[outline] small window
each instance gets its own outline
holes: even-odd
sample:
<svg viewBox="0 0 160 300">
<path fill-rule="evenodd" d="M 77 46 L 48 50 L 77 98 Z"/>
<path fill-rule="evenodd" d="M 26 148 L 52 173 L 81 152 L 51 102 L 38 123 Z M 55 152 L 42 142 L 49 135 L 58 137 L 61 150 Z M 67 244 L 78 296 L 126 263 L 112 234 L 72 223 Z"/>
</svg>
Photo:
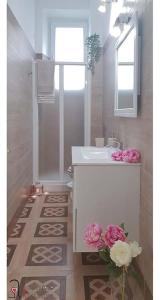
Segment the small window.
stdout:
<svg viewBox="0 0 160 300">
<path fill-rule="evenodd" d="M 62 27 L 57 27 L 55 31 L 55 61 L 60 62 L 84 62 L 84 28 L 63 27 Z"/>
<path fill-rule="evenodd" d="M 64 90 L 67 91 L 79 91 L 84 89 L 85 87 L 85 67 L 83 66 L 76 66 L 66 65 L 68 66 L 64 66 Z M 55 75 L 55 87 L 58 91 L 59 89 L 59 68 L 60 67 L 56 66 Z"/>
</svg>

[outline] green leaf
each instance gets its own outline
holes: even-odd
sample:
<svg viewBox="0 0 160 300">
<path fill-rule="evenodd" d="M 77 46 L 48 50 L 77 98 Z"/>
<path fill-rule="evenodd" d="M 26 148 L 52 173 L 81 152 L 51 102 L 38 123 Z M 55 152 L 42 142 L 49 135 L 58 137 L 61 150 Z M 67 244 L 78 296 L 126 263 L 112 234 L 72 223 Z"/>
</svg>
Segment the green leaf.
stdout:
<svg viewBox="0 0 160 300">
<path fill-rule="evenodd" d="M 99 251 L 99 255 L 101 258 L 103 260 L 108 263 L 110 260 L 110 255 L 109 251 L 106 250 L 108 249 L 104 249 Z"/>
<path fill-rule="evenodd" d="M 101 55 L 100 38 L 100 36 L 95 33 L 96 34 L 94 34 L 90 36 L 86 39 L 85 44 L 87 47 L 87 53 L 88 51 L 87 58 L 87 66 L 90 71 L 94 74 L 95 67 L 95 63 L 97 63 L 98 62 Z"/>
<path fill-rule="evenodd" d="M 107 264 L 106 269 L 107 275 L 108 275 L 112 278 L 110 279 L 116 278 L 120 276 L 121 276 L 122 272 L 122 268 L 118 267 L 114 264 L 111 262 Z"/>
<path fill-rule="evenodd" d="M 120 227 L 124 230 L 125 230 L 125 224 L 123 223 L 121 223 Z"/>
<path fill-rule="evenodd" d="M 125 223 L 121 223 L 120 227 L 123 229 L 126 236 L 127 238 L 128 236 L 128 232 L 126 232 L 125 227 Z"/>
</svg>

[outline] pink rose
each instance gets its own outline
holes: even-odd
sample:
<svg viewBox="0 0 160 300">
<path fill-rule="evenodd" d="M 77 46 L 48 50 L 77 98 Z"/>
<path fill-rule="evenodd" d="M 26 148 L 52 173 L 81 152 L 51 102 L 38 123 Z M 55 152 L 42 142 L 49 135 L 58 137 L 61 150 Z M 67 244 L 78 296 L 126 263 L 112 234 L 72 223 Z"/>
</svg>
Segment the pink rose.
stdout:
<svg viewBox="0 0 160 300">
<path fill-rule="evenodd" d="M 86 229 L 84 235 L 84 239 L 87 244 L 88 245 L 93 247 L 99 249 L 103 247 L 104 243 L 101 238 L 102 233 L 102 229 L 100 225 L 95 223 L 96 224 L 89 224 Z"/>
<path fill-rule="evenodd" d="M 106 245 L 110 248 L 114 245 L 115 242 L 119 240 L 124 241 L 126 240 L 126 236 L 124 230 L 120 227 L 117 225 L 109 225 L 107 228 L 107 229 L 104 236 L 104 240 Z"/>
<path fill-rule="evenodd" d="M 127 149 L 129 150 L 124 150 L 122 156 L 122 160 L 129 163 L 138 163 L 140 160 L 141 156 L 139 151 L 135 149 Z"/>
<path fill-rule="evenodd" d="M 112 159 L 116 161 L 121 161 L 122 159 L 123 150 L 122 152 L 121 150 L 113 153 L 112 154 Z"/>
</svg>

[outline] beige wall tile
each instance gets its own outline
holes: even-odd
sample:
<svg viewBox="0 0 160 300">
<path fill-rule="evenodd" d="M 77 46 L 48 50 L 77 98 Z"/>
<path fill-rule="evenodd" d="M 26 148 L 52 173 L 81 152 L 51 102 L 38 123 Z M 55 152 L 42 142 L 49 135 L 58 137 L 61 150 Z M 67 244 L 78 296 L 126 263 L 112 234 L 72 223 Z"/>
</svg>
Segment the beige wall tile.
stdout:
<svg viewBox="0 0 160 300">
<path fill-rule="evenodd" d="M 33 167 L 32 160 L 32 77 L 28 75 L 32 69 L 32 61 L 34 54 L 32 49 L 24 33 L 8 7 L 8 14 L 7 18 L 8 24 L 8 36 L 7 34 L 8 42 L 8 79 L 7 90 L 8 94 L 7 111 L 7 121 L 8 125 L 7 142 L 7 146 L 9 150 L 8 157 L 8 168 L 7 172 L 8 178 L 8 224 L 23 198 L 23 194 L 27 193 L 33 180 L 32 171 Z"/>
<path fill-rule="evenodd" d="M 96 65 L 95 69 L 95 73 L 92 77 L 91 99 L 91 144 L 94 145 L 95 145 L 95 138 L 98 137 L 103 137 L 102 117 L 103 97 L 103 56 L 101 56 L 100 60 Z"/>
</svg>

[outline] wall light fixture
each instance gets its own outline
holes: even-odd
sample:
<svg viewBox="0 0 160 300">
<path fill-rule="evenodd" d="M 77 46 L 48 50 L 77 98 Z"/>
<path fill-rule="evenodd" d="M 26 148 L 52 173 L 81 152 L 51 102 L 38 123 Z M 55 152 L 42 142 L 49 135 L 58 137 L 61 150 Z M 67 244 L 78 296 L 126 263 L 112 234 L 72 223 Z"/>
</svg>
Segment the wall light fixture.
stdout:
<svg viewBox="0 0 160 300">
<path fill-rule="evenodd" d="M 131 18 L 131 14 L 129 14 L 121 13 L 117 18 L 113 27 L 110 33 L 112 36 L 117 37 L 119 36 L 124 29 L 125 25 L 126 27 L 129 22 Z"/>
<path fill-rule="evenodd" d="M 113 2 L 118 2 L 118 0 L 100 0 L 100 4 L 98 8 L 98 11 L 102 13 L 105 13 L 106 11 L 107 4 L 109 4 Z"/>
</svg>

